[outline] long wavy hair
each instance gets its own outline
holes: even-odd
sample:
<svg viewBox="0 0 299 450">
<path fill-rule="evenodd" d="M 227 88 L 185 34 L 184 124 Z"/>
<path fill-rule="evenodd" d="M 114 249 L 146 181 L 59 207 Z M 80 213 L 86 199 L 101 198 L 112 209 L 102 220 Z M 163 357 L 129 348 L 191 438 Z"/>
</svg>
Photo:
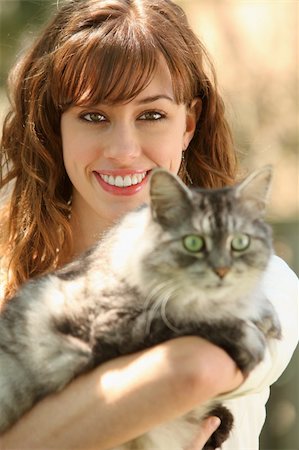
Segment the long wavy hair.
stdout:
<svg viewBox="0 0 299 450">
<path fill-rule="evenodd" d="M 4 121 L 1 149 L 1 164 L 0 185 L 1 189 L 12 183 L 12 192 L 1 213 L 0 234 L 0 252 L 3 266 L 7 274 L 5 298 L 9 298 L 21 284 L 30 278 L 51 271 L 64 261 L 71 250 L 72 237 L 68 219 L 68 201 L 71 195 L 72 187 L 63 163 L 60 127 L 61 114 L 71 105 L 84 101 L 93 104 L 104 102 L 124 102 L 134 98 L 148 85 L 159 62 L 159 56 L 163 54 L 171 74 L 176 102 L 188 104 L 198 96 L 202 102 L 202 109 L 194 136 L 185 154 L 185 161 L 179 173 L 185 182 L 189 183 L 187 172 L 195 185 L 212 188 L 230 184 L 235 180 L 236 158 L 228 125 L 224 116 L 224 105 L 217 88 L 215 72 L 204 47 L 189 26 L 185 13 L 179 6 L 169 0 L 67 0 L 60 8 L 53 19 L 11 72 L 8 87 L 11 107 Z"/>
</svg>

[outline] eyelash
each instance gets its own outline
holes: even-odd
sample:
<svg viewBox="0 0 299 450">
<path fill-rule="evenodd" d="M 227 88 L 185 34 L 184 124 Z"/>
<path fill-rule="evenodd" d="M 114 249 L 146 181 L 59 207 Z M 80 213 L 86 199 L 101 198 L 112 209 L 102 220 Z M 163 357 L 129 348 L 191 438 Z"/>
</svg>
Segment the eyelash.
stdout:
<svg viewBox="0 0 299 450">
<path fill-rule="evenodd" d="M 91 123 L 97 124 L 103 122 L 105 122 L 105 116 L 103 114 L 94 112 L 90 112 L 88 113 L 84 113 L 79 116 L 81 120 Z M 104 120 L 93 120 L 92 121 L 91 116 L 96 116 L 104 118 Z M 90 118 L 89 119 L 86 117 L 90 116 Z"/>
<path fill-rule="evenodd" d="M 151 122 L 158 122 L 164 119 L 168 116 L 164 113 L 156 110 L 149 110 L 151 111 L 146 111 L 142 113 L 138 116 L 138 120 L 142 121 Z M 99 113 L 95 112 L 87 112 L 89 113 L 84 113 L 80 115 L 80 119 L 87 122 L 94 124 L 105 123 L 107 120 L 104 114 Z M 91 116 L 96 116 L 104 118 L 100 120 L 93 120 L 92 121 Z M 144 116 L 149 118 L 142 119 L 141 117 Z M 160 117 L 153 118 L 153 115 L 154 116 L 158 116 Z M 147 117 L 151 115 L 152 118 Z M 90 117 L 89 119 L 86 117 Z"/>
<path fill-rule="evenodd" d="M 152 111 L 147 111 L 142 113 L 139 117 L 139 120 L 148 120 L 153 122 L 157 122 L 166 118 L 166 114 L 162 112 L 154 110 L 150 110 Z M 147 115 L 151 115 L 153 116 L 157 115 L 160 117 L 156 118 L 146 119 L 141 119 L 142 116 L 149 116 Z"/>
</svg>

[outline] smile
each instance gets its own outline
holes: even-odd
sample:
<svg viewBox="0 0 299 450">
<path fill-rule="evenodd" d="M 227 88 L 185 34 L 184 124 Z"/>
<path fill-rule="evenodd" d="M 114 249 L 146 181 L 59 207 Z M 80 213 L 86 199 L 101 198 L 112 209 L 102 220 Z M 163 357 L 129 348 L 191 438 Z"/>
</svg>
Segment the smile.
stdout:
<svg viewBox="0 0 299 450">
<path fill-rule="evenodd" d="M 148 171 L 137 171 L 133 173 L 129 173 L 129 171 L 125 171 L 125 173 L 115 173 L 112 175 L 109 171 L 93 172 L 100 186 L 107 192 L 113 195 L 122 196 L 130 196 L 136 194 L 144 188 L 147 183 L 150 170 Z"/>
<path fill-rule="evenodd" d="M 126 187 L 127 187 L 141 183 L 146 176 L 146 172 L 143 173 L 123 176 L 118 175 L 115 177 L 111 175 L 104 175 L 100 174 L 100 176 L 105 182 L 111 186 L 116 186 L 121 188 Z"/>
</svg>

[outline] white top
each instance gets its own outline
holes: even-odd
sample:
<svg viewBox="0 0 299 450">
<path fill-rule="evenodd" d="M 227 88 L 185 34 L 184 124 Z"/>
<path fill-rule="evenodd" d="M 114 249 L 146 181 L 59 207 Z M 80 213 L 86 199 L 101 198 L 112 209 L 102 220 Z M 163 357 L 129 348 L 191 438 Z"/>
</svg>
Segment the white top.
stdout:
<svg viewBox="0 0 299 450">
<path fill-rule="evenodd" d="M 282 327 L 282 341 L 272 341 L 266 353 L 265 359 L 252 372 L 242 386 L 230 395 L 230 400 L 225 401 L 226 406 L 230 409 L 234 416 L 235 426 L 230 437 L 222 446 L 222 450 L 257 450 L 259 446 L 259 436 L 265 420 L 265 405 L 269 396 L 269 386 L 279 378 L 287 366 L 298 343 L 298 301 L 299 287 L 298 278 L 285 262 L 276 256 L 273 256 L 263 281 L 265 293 L 277 311 Z"/>
</svg>

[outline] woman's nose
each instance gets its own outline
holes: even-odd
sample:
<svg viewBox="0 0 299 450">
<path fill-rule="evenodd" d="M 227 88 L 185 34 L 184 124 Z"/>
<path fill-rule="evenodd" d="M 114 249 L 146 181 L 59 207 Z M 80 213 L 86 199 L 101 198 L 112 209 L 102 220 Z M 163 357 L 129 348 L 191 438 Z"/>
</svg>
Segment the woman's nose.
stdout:
<svg viewBox="0 0 299 450">
<path fill-rule="evenodd" d="M 141 148 L 138 136 L 135 130 L 128 126 L 119 126 L 114 128 L 109 140 L 106 144 L 104 152 L 104 156 L 108 159 L 115 160 L 122 163 L 133 160 L 139 156 L 141 152 Z"/>
</svg>

